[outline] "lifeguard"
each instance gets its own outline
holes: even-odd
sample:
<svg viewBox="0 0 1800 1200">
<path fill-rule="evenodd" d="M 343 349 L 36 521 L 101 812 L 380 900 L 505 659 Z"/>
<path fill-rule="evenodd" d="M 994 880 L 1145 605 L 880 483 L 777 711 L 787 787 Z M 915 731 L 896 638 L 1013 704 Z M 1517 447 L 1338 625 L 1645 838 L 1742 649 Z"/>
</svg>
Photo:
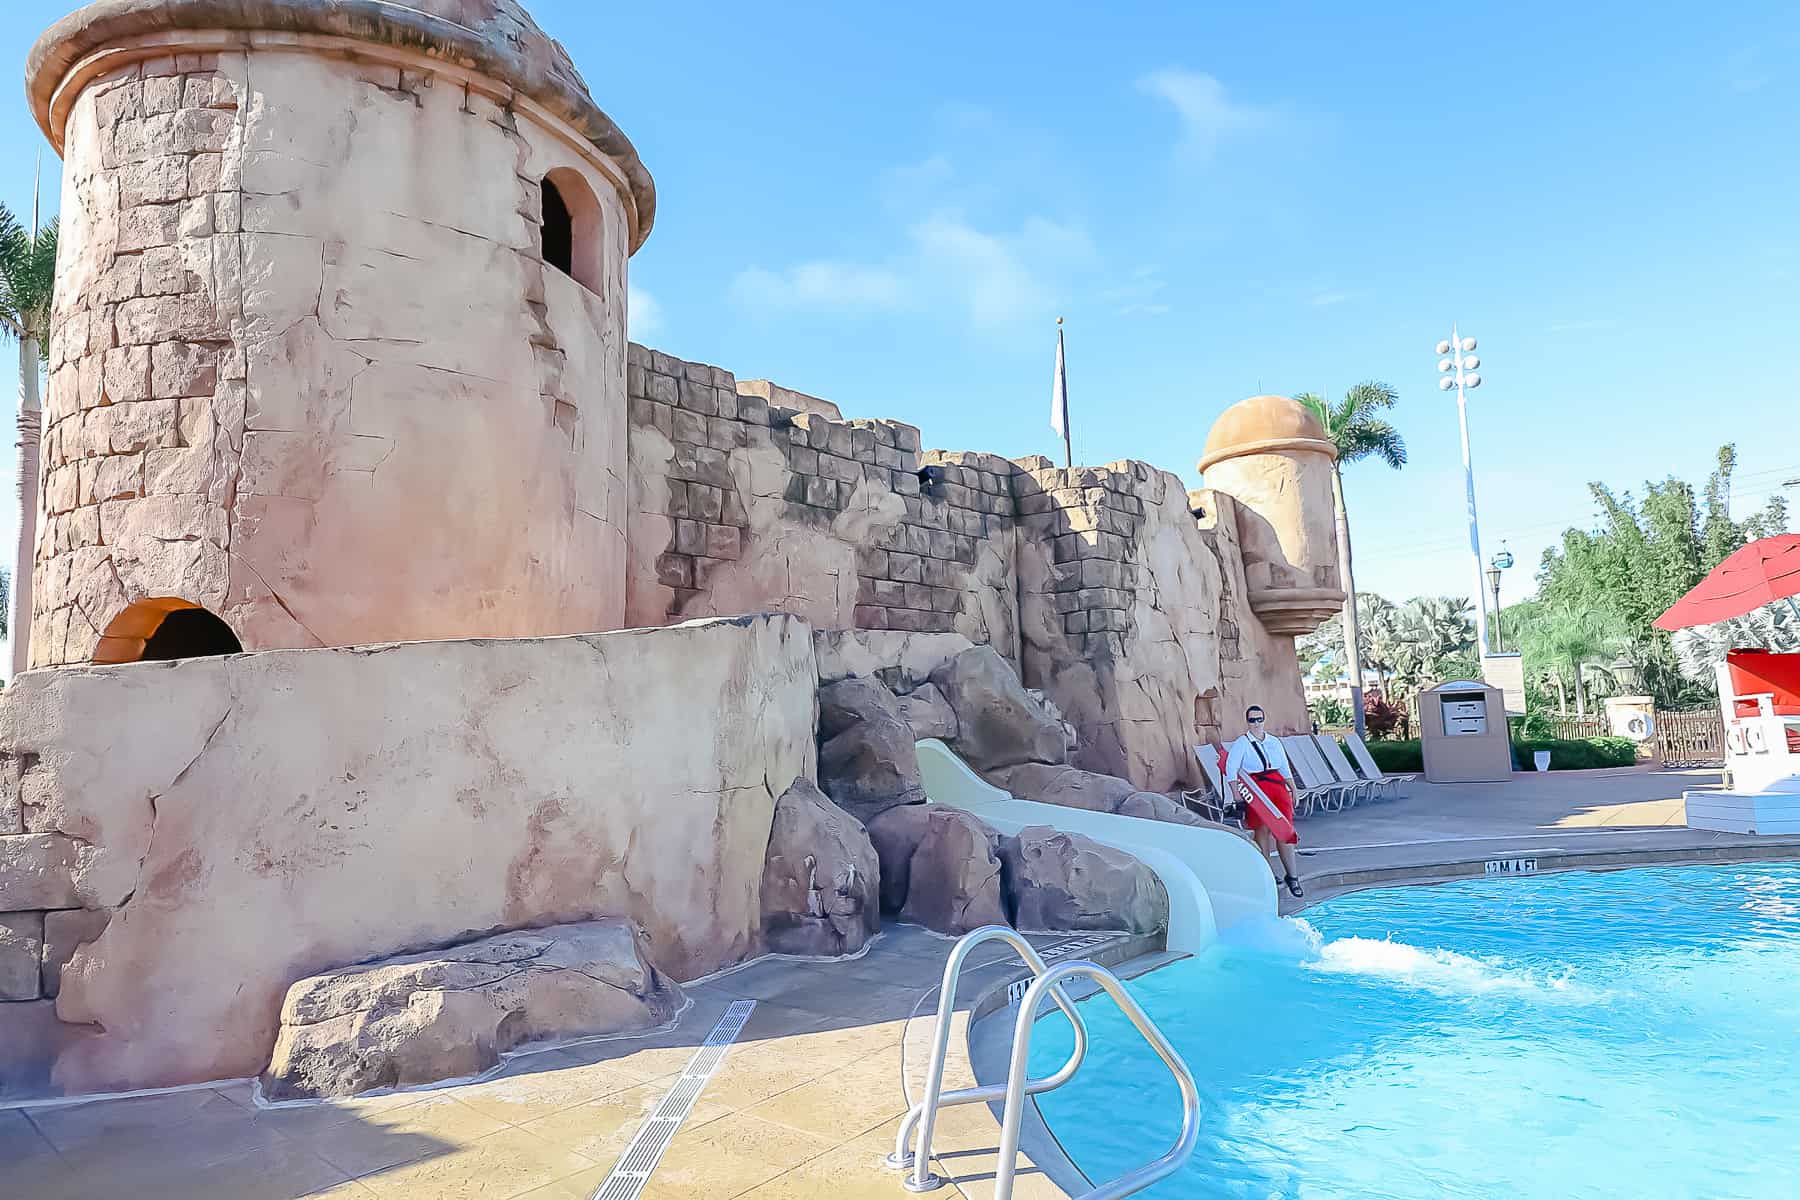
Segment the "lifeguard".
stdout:
<svg viewBox="0 0 1800 1200">
<path fill-rule="evenodd" d="M 1291 787 L 1292 772 L 1280 741 L 1267 736 L 1264 709 L 1254 705 L 1246 710 L 1247 731 L 1229 746 L 1223 773 L 1227 786 L 1250 784 L 1245 820 L 1266 860 L 1273 851 L 1279 858 L 1280 870 L 1271 862 L 1271 869 L 1295 898 L 1305 894 L 1297 876 L 1295 849 L 1297 834 L 1293 826 L 1294 802 Z M 1270 811 L 1261 802 L 1265 797 L 1275 811 Z"/>
</svg>

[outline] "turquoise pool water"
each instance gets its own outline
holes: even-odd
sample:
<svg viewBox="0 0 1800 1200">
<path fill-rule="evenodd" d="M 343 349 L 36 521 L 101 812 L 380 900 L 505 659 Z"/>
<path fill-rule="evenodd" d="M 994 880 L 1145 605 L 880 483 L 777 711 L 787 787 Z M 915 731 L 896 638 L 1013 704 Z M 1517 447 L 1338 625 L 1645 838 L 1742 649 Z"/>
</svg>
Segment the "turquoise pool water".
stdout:
<svg viewBox="0 0 1800 1200">
<path fill-rule="evenodd" d="M 1800 1196 L 1800 864 L 1562 874 L 1363 892 L 1311 908 L 1303 919 L 1246 931 L 1211 953 L 1137 979 L 1130 987 L 1192 1066 L 1204 1103 L 1201 1143 L 1186 1169 L 1142 1195 L 1189 1198 L 1343 1197 L 1762 1198 Z M 1081 1006 L 1096 1036 L 1087 1063 L 1072 1084 L 1039 1100 L 1048 1123 L 1090 1178 L 1106 1180 L 1163 1152 L 1179 1131 L 1179 1097 L 1164 1068 L 1106 999 Z M 1057 1016 L 1040 1023 L 1031 1058 L 1035 1075 L 1051 1071 L 1069 1052 L 1068 1026 Z"/>
</svg>

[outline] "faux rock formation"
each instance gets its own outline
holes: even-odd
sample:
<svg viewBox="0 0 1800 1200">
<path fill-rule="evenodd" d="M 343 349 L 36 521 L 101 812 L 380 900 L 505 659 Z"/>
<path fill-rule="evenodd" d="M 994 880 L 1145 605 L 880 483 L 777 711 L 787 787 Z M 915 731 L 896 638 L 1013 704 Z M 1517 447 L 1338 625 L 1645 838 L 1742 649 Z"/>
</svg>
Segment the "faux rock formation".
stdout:
<svg viewBox="0 0 1800 1200">
<path fill-rule="evenodd" d="M 935 684 L 925 683 L 907 695 L 898 698 L 899 713 L 912 730 L 915 739 L 935 738 L 948 741 L 956 739 L 959 731 L 959 723 L 955 713 Z"/>
<path fill-rule="evenodd" d="M 905 904 L 910 884 L 912 858 L 924 836 L 933 809 L 925 804 L 911 804 L 888 809 L 869 822 L 867 828 L 879 860 L 879 890 L 882 913 L 898 914 Z"/>
<path fill-rule="evenodd" d="M 1034 932 L 1070 930 L 1125 930 L 1145 934 L 1168 927 L 1169 905 L 1166 890 L 1152 871 L 1130 855 L 1078 834 L 1057 831 L 1045 826 L 1032 826 L 1002 841 L 1000 852 L 1007 904 L 1017 928 Z"/>
<path fill-rule="evenodd" d="M 958 719 L 959 729 L 955 745 L 960 755 L 979 771 L 1032 762 L 1061 763 L 1067 760 L 1067 743 L 1061 722 L 1052 718 L 1028 693 L 1009 664 L 990 646 L 980 646 L 959 654 L 936 670 L 931 678 Z"/>
<path fill-rule="evenodd" d="M 899 713 L 897 698 L 885 685 L 873 677 L 854 677 L 819 687 L 819 736 L 822 741 L 830 740 L 869 716 Z"/>
<path fill-rule="evenodd" d="M 1178 824 L 1198 826 L 1206 823 L 1197 815 L 1167 796 L 1153 792 L 1135 792 L 1126 799 L 1115 812 L 1121 815 Z"/>
<path fill-rule="evenodd" d="M 648 1030 L 673 1020 L 681 1005 L 680 990 L 645 957 L 642 934 L 630 922 L 608 919 L 506 933 L 435 951 L 403 956 L 302 979 L 288 989 L 273 1057 L 262 1079 L 264 1094 L 272 1099 L 338 1096 L 475 1075 L 496 1065 L 503 1053 L 525 1043 Z"/>
<path fill-rule="evenodd" d="M 998 834 L 972 815 L 953 809 L 927 806 L 923 835 L 911 858 L 907 894 L 901 918 L 948 935 L 960 935 L 983 925 L 1008 923 L 1002 900 Z"/>
<path fill-rule="evenodd" d="M 1159 793 L 1137 791 L 1128 780 L 1060 765 L 1031 763 L 983 773 L 986 780 L 1016 797 L 1066 807 L 1111 813 L 1178 824 L 1196 825 L 1204 823 L 1183 806 Z"/>
<path fill-rule="evenodd" d="M 983 773 L 987 780 L 1018 798 L 1067 807 L 1107 813 L 1116 812 L 1137 790 L 1129 781 L 1113 776 L 1084 771 L 1070 766 L 1032 763 Z"/>
<path fill-rule="evenodd" d="M 924 799 L 912 730 L 901 714 L 895 695 L 875 679 L 853 678 L 820 689 L 820 734 L 825 740 L 819 749 L 818 768 L 821 787 L 833 801 L 865 823 L 890 808 Z"/>
<path fill-rule="evenodd" d="M 778 953 L 818 956 L 838 956 L 856 953 L 880 930 L 880 864 L 867 830 L 855 818 L 831 802 L 812 782 L 800 778 L 777 800 L 762 883 L 763 925 L 767 948 Z"/>
</svg>

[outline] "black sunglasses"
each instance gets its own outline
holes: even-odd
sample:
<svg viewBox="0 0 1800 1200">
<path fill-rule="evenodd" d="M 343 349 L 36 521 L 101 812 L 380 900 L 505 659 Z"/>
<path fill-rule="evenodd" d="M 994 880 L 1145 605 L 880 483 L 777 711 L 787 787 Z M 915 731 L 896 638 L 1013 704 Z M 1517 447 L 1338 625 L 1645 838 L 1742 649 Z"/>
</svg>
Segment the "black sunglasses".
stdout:
<svg viewBox="0 0 1800 1200">
<path fill-rule="evenodd" d="M 1249 723 L 1256 724 L 1265 722 L 1265 717 L 1259 717 L 1249 718 Z"/>
</svg>

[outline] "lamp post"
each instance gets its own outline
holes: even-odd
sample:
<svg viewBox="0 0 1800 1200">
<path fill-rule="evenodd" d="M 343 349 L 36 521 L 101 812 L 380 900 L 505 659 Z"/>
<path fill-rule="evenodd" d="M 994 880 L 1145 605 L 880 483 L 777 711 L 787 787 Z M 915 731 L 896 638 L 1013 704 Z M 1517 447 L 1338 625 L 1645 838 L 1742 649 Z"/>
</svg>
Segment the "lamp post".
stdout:
<svg viewBox="0 0 1800 1200">
<path fill-rule="evenodd" d="M 1487 576 L 1493 594 L 1495 635 L 1495 653 L 1504 653 L 1504 642 L 1502 624 L 1502 610 L 1500 596 L 1501 572 L 1514 564 L 1514 557 L 1503 542 L 1501 548 L 1490 561 Z"/>
<path fill-rule="evenodd" d="M 1466 482 L 1466 503 L 1469 525 L 1470 546 L 1475 569 L 1475 591 L 1480 613 L 1478 640 L 1480 654 L 1484 660 L 1490 652 L 1487 628 L 1487 602 L 1479 534 L 1475 491 L 1466 408 L 1466 392 L 1480 386 L 1481 378 L 1477 372 L 1481 361 L 1471 353 L 1477 348 L 1477 340 L 1472 336 L 1462 337 L 1454 324 L 1452 338 L 1438 343 L 1436 349 L 1439 355 L 1440 389 L 1447 391 L 1454 387 L 1457 392 L 1463 458 Z"/>
</svg>

